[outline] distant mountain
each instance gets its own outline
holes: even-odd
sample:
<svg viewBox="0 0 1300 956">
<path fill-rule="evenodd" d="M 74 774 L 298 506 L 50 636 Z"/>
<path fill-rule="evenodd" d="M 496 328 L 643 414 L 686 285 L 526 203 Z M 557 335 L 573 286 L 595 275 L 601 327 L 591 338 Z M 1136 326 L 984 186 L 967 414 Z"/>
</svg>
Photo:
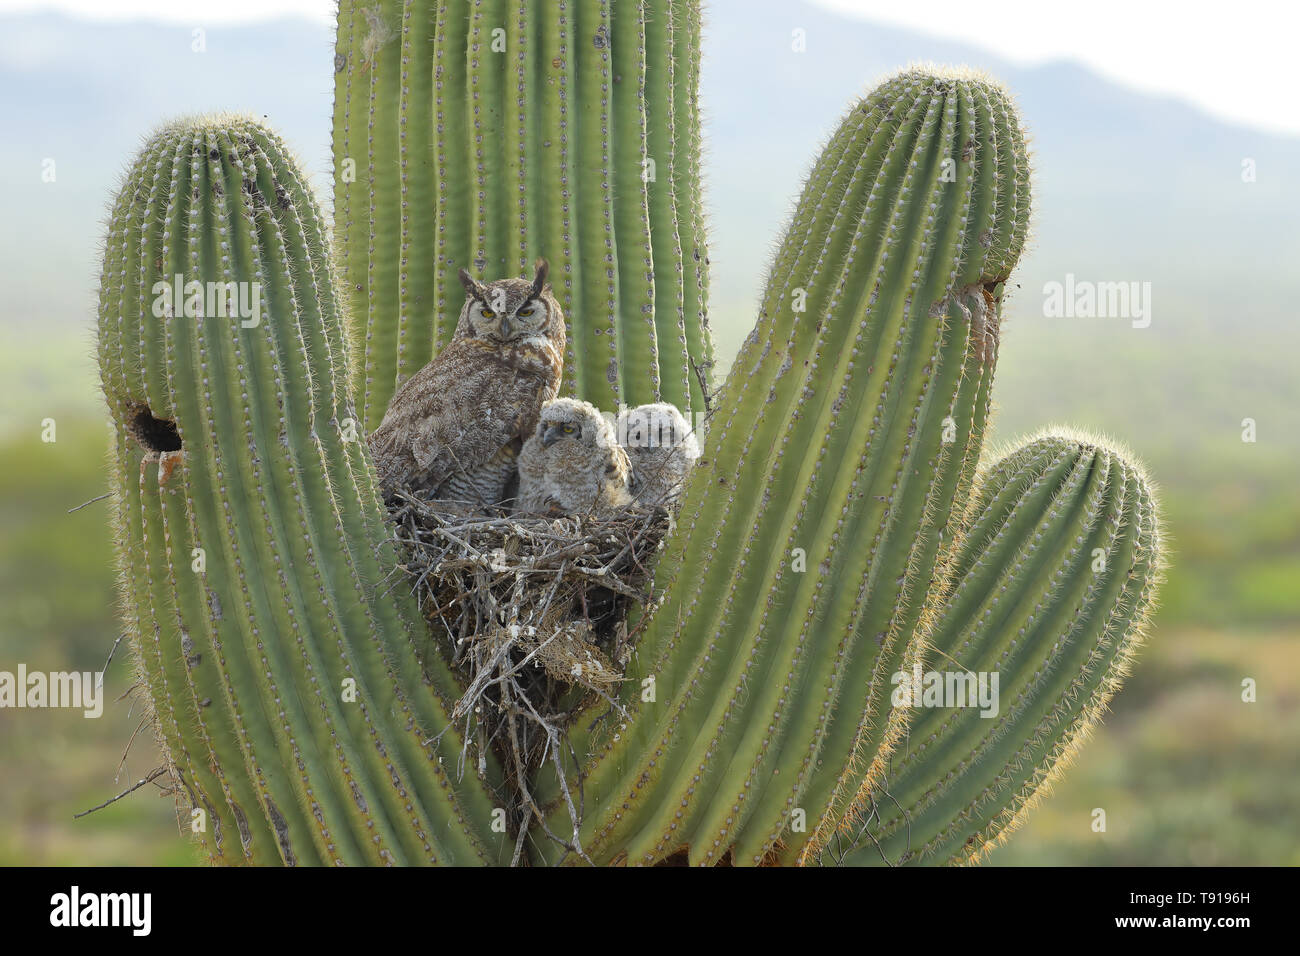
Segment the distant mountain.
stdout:
<svg viewBox="0 0 1300 956">
<path fill-rule="evenodd" d="M 916 61 L 971 65 L 988 71 L 1015 91 L 1031 137 L 1035 170 L 1033 241 L 1016 277 L 1022 289 L 1008 306 L 1011 323 L 1081 321 L 1042 318 L 1042 285 L 1073 272 L 1078 279 L 1152 281 L 1153 333 L 1268 325 L 1294 327 L 1300 280 L 1300 141 L 1227 125 L 1181 102 L 1132 92 L 1069 62 L 1023 70 L 966 46 L 848 18 L 803 2 L 784 0 L 729 0 L 709 4 L 704 88 L 712 216 L 713 306 L 728 339 L 736 343 L 748 330 L 726 328 L 760 294 L 757 278 L 813 157 L 850 102 L 882 77 Z M 1123 321 L 1095 320 L 1099 334 L 1135 332 Z M 1242 183 L 1242 160 L 1256 163 L 1257 182 Z M 791 31 L 802 29 L 806 52 L 793 52 Z"/>
<path fill-rule="evenodd" d="M 333 30 L 316 22 L 289 20 L 238 27 L 209 27 L 204 38 L 205 53 L 192 52 L 192 28 L 148 22 L 98 22 L 43 15 L 0 17 L 0 114 L 5 132 L 0 138 L 0 325 L 18 323 L 28 327 L 87 322 L 94 313 L 103 220 L 116 183 L 143 138 L 165 117 L 219 110 L 241 110 L 264 116 L 299 153 L 321 187 L 328 186 Z M 42 182 L 43 162 L 54 159 L 55 182 Z"/>
<path fill-rule="evenodd" d="M 977 65 L 1005 81 L 1018 94 L 1033 141 L 1036 171 L 1035 236 L 1008 313 L 1013 323 L 1080 321 L 1042 318 L 1043 284 L 1072 273 L 1079 279 L 1151 281 L 1154 333 L 1293 326 L 1300 285 L 1300 142 L 1223 124 L 1180 102 L 1133 93 L 1068 62 L 1024 70 L 967 47 L 849 18 L 791 0 L 717 0 L 709 4 L 704 81 L 714 320 L 724 357 L 749 329 L 767 259 L 810 162 L 849 102 L 882 76 L 916 60 Z M 7 334 L 89 321 L 93 311 L 101 221 L 117 175 L 143 136 L 164 116 L 218 109 L 238 109 L 264 116 L 299 150 L 327 200 L 332 30 L 300 20 L 207 29 L 205 53 L 192 53 L 190 28 L 143 22 L 105 24 L 53 16 L 0 16 L 0 224 L 0 326 Z M 1093 320 L 1102 336 L 1130 333 L 1124 320 Z M 1242 183 L 1242 160 L 1254 159 L 1258 181 Z M 55 159 L 57 182 L 41 182 L 42 162 Z M 804 30 L 806 52 L 791 49 L 794 29 Z"/>
</svg>

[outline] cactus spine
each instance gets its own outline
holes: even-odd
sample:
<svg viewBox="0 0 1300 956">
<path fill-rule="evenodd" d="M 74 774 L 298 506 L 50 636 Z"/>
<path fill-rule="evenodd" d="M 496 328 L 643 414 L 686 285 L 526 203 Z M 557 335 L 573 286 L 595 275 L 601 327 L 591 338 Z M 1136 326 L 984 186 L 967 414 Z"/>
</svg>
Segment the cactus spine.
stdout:
<svg viewBox="0 0 1300 956">
<path fill-rule="evenodd" d="M 341 0 L 338 25 L 333 146 L 335 158 L 335 232 L 347 296 L 363 351 L 354 373 L 365 427 L 376 426 L 398 384 L 426 363 L 453 332 L 463 294 L 455 273 L 462 267 L 490 276 L 522 273 L 538 255 L 550 259 L 554 289 L 570 325 L 564 389 L 607 409 L 664 399 L 687 411 L 703 409 L 696 367 L 706 371 L 712 359 L 706 312 L 698 98 L 700 10 L 698 0 L 565 0 L 544 4 L 520 0 Z"/>
<path fill-rule="evenodd" d="M 1052 435 L 1030 442 L 992 466 L 972 500 L 962 540 L 950 558 L 951 593 L 935 607 L 924 641 L 924 668 L 1000 674 L 999 712 L 987 718 L 975 707 L 921 707 L 891 762 L 891 779 L 878 781 L 871 794 L 869 822 L 863 828 L 846 819 L 844 828 L 858 840 L 847 862 L 971 862 L 1013 830 L 1089 731 L 1126 674 L 1145 629 L 1161 567 L 1162 549 L 1158 513 L 1145 475 L 1115 451 L 1093 439 Z"/>
<path fill-rule="evenodd" d="M 991 290 L 1007 278 L 1023 241 L 1028 211 L 1025 145 L 1003 91 L 974 77 L 910 72 L 893 79 L 848 114 L 815 167 L 772 273 L 760 318 L 722 393 L 705 456 L 689 482 L 676 533 L 655 572 L 663 596 L 629 670 L 626 724 L 603 738 L 575 733 L 575 749 L 600 755 L 586 771 L 584 790 L 604 803 L 584 824 L 582 846 L 596 858 L 654 862 L 686 846 L 692 863 L 717 862 L 731 849 L 739 863 L 758 863 L 776 849 L 795 855 L 810 836 L 833 826 L 889 753 L 888 689 L 921 611 L 953 500 L 973 468 L 987 410 L 999 301 Z M 641 702 L 642 682 L 653 679 L 657 698 Z M 807 832 L 788 826 L 797 810 L 809 821 Z"/>
<path fill-rule="evenodd" d="M 421 619 L 384 579 L 395 563 L 364 442 L 350 439 L 344 342 L 320 214 L 278 139 L 250 120 L 218 118 L 166 127 L 145 145 L 118 197 L 109 227 L 101 289 L 99 343 L 103 385 L 116 426 L 119 546 L 127 619 L 164 742 L 191 803 L 212 820 L 204 836 L 210 859 L 227 862 L 342 863 L 480 862 L 496 860 L 503 849 L 487 827 L 493 806 L 483 786 L 457 787 L 449 774 L 460 751 L 445 714 L 455 683 L 433 654 L 431 692 L 412 647 Z M 251 315 L 212 304 L 212 282 L 260 306 Z M 175 275 L 185 283 L 182 301 L 170 294 Z"/>
</svg>

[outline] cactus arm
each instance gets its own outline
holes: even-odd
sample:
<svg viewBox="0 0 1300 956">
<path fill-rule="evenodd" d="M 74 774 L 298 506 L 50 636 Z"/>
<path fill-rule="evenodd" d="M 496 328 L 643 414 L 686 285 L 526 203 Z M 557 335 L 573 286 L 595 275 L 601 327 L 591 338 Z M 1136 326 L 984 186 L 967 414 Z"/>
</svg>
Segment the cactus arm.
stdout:
<svg viewBox="0 0 1300 956">
<path fill-rule="evenodd" d="M 176 239 L 185 232 L 181 204 L 189 200 L 190 147 L 189 136 L 161 137 L 152 143 L 136 166 L 153 179 L 136 218 L 149 226 L 142 229 L 138 245 L 124 247 L 123 259 L 137 263 L 138 281 L 119 305 L 122 311 L 101 322 L 101 337 L 106 343 L 105 353 L 118 365 L 116 373 L 104 376 L 114 391 L 109 397 L 123 437 L 141 408 L 151 409 L 156 417 L 169 418 L 174 414 L 167 392 L 165 335 L 145 320 L 130 327 L 128 316 L 151 314 L 151 280 L 186 272 L 185 247 Z M 128 538 L 119 544 L 129 576 L 134 568 L 143 568 L 146 577 L 166 563 L 158 548 L 136 548 L 139 541 L 162 542 L 158 483 L 142 484 L 138 501 L 144 521 L 128 530 Z M 263 805 L 275 806 L 291 799 L 293 785 L 281 768 L 288 765 L 286 753 L 279 753 L 269 733 L 257 741 L 272 755 L 263 782 Z M 133 469 L 143 472 L 141 451 L 133 443 L 125 447 L 119 445 L 117 460 L 129 488 Z M 148 581 L 147 591 L 134 602 L 137 608 L 152 609 L 167 602 L 166 578 Z M 183 652 L 174 634 L 161 630 L 159 617 L 151 611 L 154 641 L 174 640 L 158 657 L 177 661 Z M 291 840 L 300 846 L 304 858 L 314 858 L 315 850 L 309 833 L 296 825 L 292 833 L 284 831 L 282 843 Z M 164 684 L 164 697 L 155 690 L 152 695 L 156 709 L 163 702 L 160 725 L 165 731 L 178 723 L 168 718 L 174 700 Z M 193 748 L 183 743 L 170 745 L 172 753 L 192 753 Z M 127 499 L 126 511 L 134 511 L 138 502 Z M 142 191 L 138 189 L 128 201 L 140 201 Z M 148 658 L 141 659 L 147 673 L 150 669 Z M 209 655 L 210 666 L 215 666 L 216 655 Z M 179 732 L 185 734 L 189 728 L 181 723 Z M 188 629 L 191 635 L 198 629 L 192 625 Z M 154 473 L 162 476 L 161 464 Z M 194 623 L 203 618 L 195 613 Z"/>
<path fill-rule="evenodd" d="M 950 102 L 959 106 L 956 125 L 950 122 L 945 131 L 946 156 L 957 170 L 957 181 L 930 200 L 933 218 L 961 232 L 946 239 L 960 243 L 947 281 L 959 290 L 949 305 L 949 318 L 968 331 L 971 339 L 964 344 L 967 370 L 975 385 L 970 389 L 979 404 L 962 406 L 960 389 L 947 412 L 959 424 L 955 442 L 935 442 L 944 424 L 936 415 L 934 428 L 927 431 L 914 418 L 919 443 L 930 443 L 922 462 L 931 454 L 944 458 L 929 489 L 913 482 L 910 493 L 925 497 L 910 504 L 921 509 L 920 530 L 898 571 L 904 580 L 903 596 L 894 612 L 885 618 L 880 601 L 867 605 L 867 633 L 886 634 L 885 645 L 896 647 L 895 655 L 878 663 L 871 679 L 872 694 L 887 694 L 889 677 L 896 671 L 930 599 L 927 595 L 946 586 L 941 574 L 936 572 L 949 515 L 959 516 L 966 499 L 955 497 L 961 491 L 967 492 L 987 416 L 1001 301 L 989 290 L 1004 282 L 1016 259 L 984 256 L 988 233 L 1007 232 L 998 215 L 1018 210 L 1027 215 L 1029 194 L 1019 195 L 1028 181 L 1023 138 L 1007 93 L 980 81 L 958 86 Z M 850 762 L 841 769 L 834 793 L 801 855 L 824 843 L 849 806 L 856 805 L 883 770 L 904 726 L 900 714 L 890 711 L 886 720 L 865 718 L 859 726 Z M 818 790 L 834 777 L 824 769 L 812 783 L 812 806 L 824 806 Z M 1008 232 L 1007 245 L 1019 254 L 1026 218 Z M 981 223 L 971 208 L 988 202 L 986 188 L 994 200 L 990 217 Z M 969 150 L 952 137 L 954 125 L 969 132 L 966 143 L 980 143 Z M 888 581 L 895 572 L 887 563 L 879 576 Z M 954 512 L 937 506 L 955 501 Z M 788 850 L 800 841 L 788 840 Z M 942 163 L 934 172 L 942 176 Z M 905 491 L 903 509 L 909 507 Z"/>
<path fill-rule="evenodd" d="M 916 312 L 909 321 L 899 314 L 897 339 L 889 349 L 893 356 L 913 354 L 913 367 L 891 367 L 890 377 L 915 390 L 916 401 L 889 405 L 891 391 L 900 398 L 906 394 L 890 381 L 877 402 L 875 420 L 894 423 L 883 436 L 875 426 L 857 440 L 856 447 L 885 445 L 883 462 L 900 461 L 898 469 L 883 468 L 874 476 L 866 455 L 861 467 L 862 494 L 889 503 L 878 525 L 854 533 L 842 517 L 833 534 L 872 541 L 862 566 L 850 579 L 864 582 L 857 595 L 828 595 L 833 632 L 874 634 L 880 653 L 857 656 L 858 668 L 819 667 L 812 686 L 826 688 L 823 713 L 846 688 L 869 687 L 866 707 L 844 721 L 834 712 L 823 718 L 812 708 L 802 707 L 803 727 L 794 737 L 813 741 L 805 755 L 805 768 L 821 763 L 820 772 L 790 788 L 773 788 L 760 799 L 769 803 L 785 789 L 788 807 L 826 808 L 810 822 L 815 842 L 855 789 L 854 781 L 873 774 L 881 755 L 890 749 L 897 731 L 883 718 L 889 676 L 897 669 L 923 605 L 919 599 L 930 585 L 942 528 L 965 462 L 971 457 L 971 429 L 957 433 L 965 445 L 943 440 L 946 413 L 966 423 L 986 412 L 964 402 L 988 397 L 965 383 L 983 372 L 984 355 L 975 355 L 973 312 L 985 306 L 982 290 L 947 291 L 973 276 L 960 276 L 959 267 L 971 268 L 968 240 L 961 227 L 969 221 L 974 197 L 972 163 L 956 164 L 956 181 L 943 181 L 943 162 L 959 156 L 957 127 L 971 121 L 970 88 L 958 85 L 944 102 L 942 112 L 931 102 L 886 234 L 895 236 L 907 228 L 905 216 L 909 206 L 925 211 L 925 226 L 916 232 L 917 256 L 933 247 L 933 263 L 952 263 L 951 269 L 928 267 L 928 289 L 914 278 L 907 292 L 908 307 Z M 760 844 L 742 839 L 738 852 L 746 862 L 756 862 L 781 835 L 771 830 Z M 844 641 L 833 655 L 830 648 L 812 655 L 813 661 L 836 661 L 847 653 Z M 873 266 L 879 286 L 886 282 L 887 259 Z M 928 341 L 910 329 L 936 328 Z M 793 829 L 784 841 L 790 848 L 801 842 Z M 1008 161 L 990 148 L 987 163 Z M 932 476 L 928 482 L 907 479 L 926 472 Z M 899 541 L 898 529 L 918 529 Z M 827 755 L 848 755 L 836 766 Z M 926 149 L 926 141 L 937 142 L 938 150 Z"/>
<path fill-rule="evenodd" d="M 148 694 L 156 732 L 163 747 L 173 761 L 193 773 L 195 762 L 184 748 L 178 724 L 177 701 L 167 687 L 166 657 L 161 648 L 155 610 L 151 601 L 150 568 L 119 564 L 123 624 L 142 660 L 137 670 Z M 140 279 L 124 253 L 129 244 L 139 249 L 142 227 L 136 214 L 141 207 L 128 201 L 150 185 L 141 166 L 131 169 L 111 214 L 100 288 L 100 310 L 106 314 L 120 308 L 122 303 L 130 300 Z M 114 530 L 118 546 L 140 534 L 141 523 L 149 516 L 139 501 L 145 493 L 143 473 L 133 488 L 129 470 L 117 471 L 116 497 L 119 504 L 115 517 Z M 100 337 L 98 351 L 103 386 L 107 394 L 114 391 L 117 370 L 124 366 L 125 343 L 120 331 L 113 341 Z M 220 818 L 214 824 L 215 845 L 205 839 L 210 859 L 222 855 Z M 125 439 L 125 430 L 120 426 L 111 452 L 116 463 L 119 446 Z M 155 163 L 164 159 L 157 148 L 146 159 Z M 207 803 L 206 791 L 194 795 Z"/>
<path fill-rule="evenodd" d="M 744 772 L 742 790 L 720 794 L 691 846 L 703 845 L 697 863 L 709 859 L 709 851 L 752 816 L 779 828 L 786 814 L 778 808 L 792 786 L 799 789 L 809 777 L 810 759 L 806 754 L 792 780 L 779 780 L 777 759 L 787 742 L 808 741 L 814 753 L 828 713 L 813 697 L 824 693 L 833 701 L 849 650 L 843 643 L 836 652 L 833 641 L 854 635 L 855 589 L 846 587 L 823 593 L 833 567 L 838 573 L 846 555 L 840 546 L 863 541 L 865 529 L 857 526 L 853 495 L 892 493 L 872 484 L 897 479 L 887 461 L 903 461 L 907 451 L 901 427 L 897 437 L 870 433 L 876 420 L 899 420 L 902 416 L 884 405 L 899 401 L 898 387 L 914 388 L 918 400 L 925 398 L 929 384 L 918 368 L 934 347 L 913 345 L 915 320 L 904 313 L 923 296 L 897 296 L 874 315 L 875 324 L 843 322 L 840 339 L 829 336 L 814 347 L 812 365 L 833 370 L 821 383 L 809 376 L 804 381 L 805 396 L 829 394 L 835 382 L 841 383 L 833 402 L 808 401 L 786 427 L 781 453 L 807 461 L 786 507 L 784 553 L 805 541 L 830 541 L 815 574 L 790 574 L 778 585 L 782 568 L 774 568 L 762 586 L 769 596 L 757 626 L 753 614 L 734 623 L 744 631 L 755 632 L 760 648 L 775 643 L 763 637 L 798 623 L 798 638 L 782 647 L 775 662 L 749 676 L 753 714 L 736 722 L 746 734 L 734 752 L 759 755 Z M 933 107 L 912 110 L 902 127 L 881 176 L 901 175 L 903 188 L 881 210 L 869 201 L 849 247 L 856 248 L 885 221 L 891 234 L 916 204 L 914 176 L 924 182 L 931 172 L 906 169 L 913 155 L 908 142 L 924 140 L 939 120 Z M 857 262 L 851 253 L 830 266 L 841 273 L 830 282 L 838 293 L 827 305 L 828 313 L 842 310 L 846 316 L 866 315 L 865 282 L 884 283 L 888 250 L 880 246 L 873 261 Z M 876 415 L 858 415 L 855 429 L 833 428 L 840 408 L 870 408 L 875 401 Z M 851 371 L 862 356 L 881 355 L 887 347 L 895 358 L 876 364 L 875 372 L 855 377 Z M 826 437 L 820 448 L 801 450 L 792 440 L 797 429 Z M 747 862 L 763 855 L 762 839 L 751 844 L 742 838 L 737 850 Z M 786 688 L 805 687 L 809 696 L 793 707 Z M 925 322 L 922 331 L 951 335 L 939 322 Z M 895 357 L 917 351 L 910 371 Z M 947 379 L 955 384 L 961 365 L 949 362 Z M 836 461 L 854 461 L 857 469 L 833 470 Z M 880 532 L 870 553 L 857 548 L 864 564 L 874 556 Z M 860 333 L 863 340 L 860 351 L 846 339 Z M 818 472 L 833 476 L 829 483 L 817 487 Z M 741 706 L 739 682 L 732 706 Z M 777 776 L 757 791 L 755 783 Z M 862 572 L 845 570 L 850 579 Z M 870 448 L 874 456 L 855 451 Z"/>
<path fill-rule="evenodd" d="M 263 863 L 275 851 L 284 862 L 484 862 L 509 852 L 487 826 L 495 801 L 475 777 L 452 785 L 460 738 L 448 725 L 445 702 L 455 683 L 437 660 L 429 661 L 433 693 L 411 644 L 424 627 L 405 594 L 391 594 L 396 558 L 363 443 L 345 438 L 342 420 L 352 417 L 343 334 L 318 210 L 279 141 L 248 120 L 219 118 L 167 127 L 150 143 L 121 196 L 107 245 L 100 346 L 106 394 L 119 429 L 120 561 L 135 591 L 137 651 L 164 738 L 194 804 L 215 813 L 223 835 L 239 832 L 246 860 Z M 261 321 L 248 327 L 234 316 L 153 317 L 153 280 L 176 273 L 201 282 L 261 283 Z M 158 481 L 134 481 L 143 457 L 134 417 L 147 408 L 154 419 L 174 420 L 182 460 L 157 467 Z M 206 566 L 182 585 L 194 548 L 203 548 Z M 500 786 L 500 772 L 488 761 L 483 782 Z M 341 693 L 346 681 L 356 681 L 355 703 Z M 230 857 L 215 841 L 210 853 Z"/>
<path fill-rule="evenodd" d="M 970 506 L 970 525 L 957 548 L 951 568 L 956 584 L 926 636 L 926 668 L 998 671 L 1003 679 L 997 716 L 984 719 L 975 708 L 924 708 L 917 710 L 906 742 L 895 755 L 889 778 L 879 781 L 872 794 L 874 817 L 845 820 L 844 832 L 858 835 L 858 844 L 844 862 L 974 862 L 1012 831 L 1060 775 L 1120 684 L 1143 637 L 1163 562 L 1158 510 L 1144 474 L 1114 449 L 1094 439 L 1050 435 L 1026 445 L 985 474 Z"/>
</svg>

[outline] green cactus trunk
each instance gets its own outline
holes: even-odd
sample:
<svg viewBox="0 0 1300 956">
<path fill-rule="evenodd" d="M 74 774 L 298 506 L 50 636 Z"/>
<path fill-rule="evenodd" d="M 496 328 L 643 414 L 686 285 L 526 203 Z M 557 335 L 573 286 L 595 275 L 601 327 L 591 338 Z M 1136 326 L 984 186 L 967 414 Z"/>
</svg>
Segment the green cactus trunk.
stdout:
<svg viewBox="0 0 1300 956">
<path fill-rule="evenodd" d="M 998 674 L 1000 683 L 995 714 L 973 706 L 926 707 L 921 699 L 908 735 L 893 756 L 889 777 L 874 785 L 863 815 L 842 825 L 847 845 L 856 845 L 844 863 L 973 862 L 1017 825 L 1087 735 L 1128 670 L 1144 632 L 1161 569 L 1161 537 L 1154 499 L 1142 472 L 1112 450 L 1091 440 L 1049 435 L 1026 445 L 992 466 L 971 503 L 969 525 L 951 559 L 952 592 L 934 609 L 921 671 Z"/>
<path fill-rule="evenodd" d="M 655 862 L 688 847 L 691 863 L 797 858 L 810 841 L 822 838 L 877 775 L 898 731 L 888 709 L 889 678 L 901 665 L 931 582 L 949 512 L 973 473 L 986 416 L 997 334 L 998 288 L 1016 261 L 1025 232 L 1029 199 L 1024 141 L 1003 91 L 973 77 L 912 72 L 886 83 L 848 114 L 815 167 L 775 263 L 758 325 L 745 344 L 721 396 L 705 455 L 689 481 L 677 527 L 655 573 L 661 597 L 629 670 L 623 722 L 607 716 L 598 733 L 575 732 L 574 749 L 599 756 L 584 772 L 583 793 L 601 808 L 582 823 L 581 845 L 595 859 Z M 652 681 L 655 700 L 641 700 Z"/>
<path fill-rule="evenodd" d="M 607 410 L 664 399 L 688 412 L 704 408 L 700 380 L 713 362 L 705 304 L 707 274 L 702 209 L 698 91 L 700 11 L 698 0 L 412 0 L 342 0 L 338 20 L 333 141 L 335 232 L 347 297 L 364 356 L 354 371 L 365 428 L 377 426 L 397 385 L 427 363 L 454 331 L 463 296 L 458 268 L 486 278 L 525 273 L 539 255 L 550 260 L 553 289 L 569 323 L 564 389 Z"/>
<path fill-rule="evenodd" d="M 114 205 L 106 245 L 100 304 L 99 351 L 104 390 L 116 425 L 117 516 L 125 614 L 160 734 L 190 806 L 202 812 L 204 844 L 212 861 L 301 864 L 506 861 L 513 850 L 489 829 L 494 804 L 471 771 L 464 787 L 456 779 L 459 739 L 446 715 L 459 690 L 436 654 L 427 655 L 431 689 L 414 650 L 424 628 L 408 597 L 389 580 L 397 559 L 347 390 L 345 346 L 319 211 L 277 138 L 250 120 L 218 118 L 168 126 L 146 143 Z M 218 284 L 259 309 L 241 311 L 190 293 Z M 496 767 L 483 767 L 484 782 L 500 786 Z M 169 296 L 175 278 L 199 285 Z"/>
</svg>

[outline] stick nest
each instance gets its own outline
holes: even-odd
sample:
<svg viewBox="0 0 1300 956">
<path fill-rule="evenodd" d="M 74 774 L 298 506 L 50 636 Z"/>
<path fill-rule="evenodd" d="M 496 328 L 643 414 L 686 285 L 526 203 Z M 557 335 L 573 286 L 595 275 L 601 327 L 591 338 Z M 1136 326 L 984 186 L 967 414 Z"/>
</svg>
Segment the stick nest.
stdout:
<svg viewBox="0 0 1300 956">
<path fill-rule="evenodd" d="M 406 547 L 405 571 L 433 635 L 466 689 L 453 708 L 452 719 L 466 728 L 466 747 L 476 741 L 480 771 L 488 748 L 495 748 L 505 767 L 515 825 L 523 829 L 543 816 L 526 788 L 530 772 L 550 760 L 564 781 L 566 764 L 573 769 L 577 758 L 567 752 L 565 729 L 579 711 L 602 698 L 612 706 L 641 624 L 628 618 L 634 607 L 649 607 L 651 570 L 670 522 L 668 511 L 629 509 L 607 517 L 576 516 L 546 517 L 500 511 L 467 513 L 446 502 L 425 500 L 407 491 L 398 491 L 388 503 L 397 538 Z"/>
</svg>

